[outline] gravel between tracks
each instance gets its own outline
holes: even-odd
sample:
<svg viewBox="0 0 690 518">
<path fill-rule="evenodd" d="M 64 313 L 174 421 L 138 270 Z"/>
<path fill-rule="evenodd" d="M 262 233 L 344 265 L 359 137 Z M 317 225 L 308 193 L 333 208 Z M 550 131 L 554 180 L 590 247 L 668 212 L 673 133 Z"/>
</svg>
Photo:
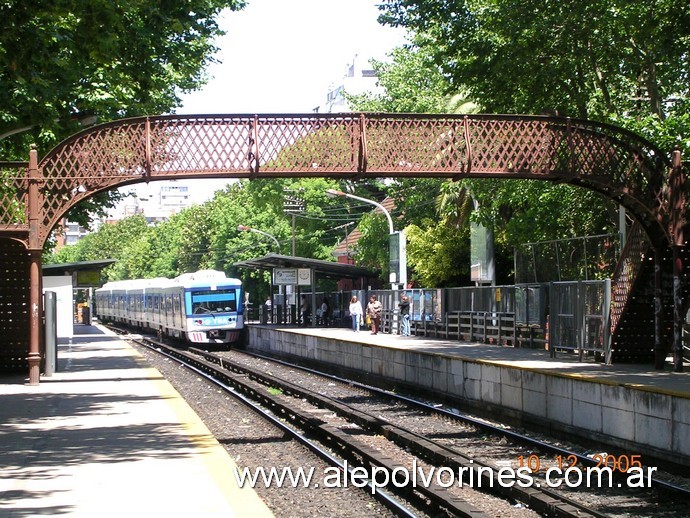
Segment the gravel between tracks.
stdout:
<svg viewBox="0 0 690 518">
<path fill-rule="evenodd" d="M 272 467 L 315 468 L 315 473 L 320 475 L 327 466 L 323 461 L 293 442 L 285 440 L 282 434 L 239 402 L 185 367 L 180 367 L 177 363 L 147 349 L 137 346 L 142 355 L 168 380 L 195 411 L 213 434 L 235 460 L 240 468 Z M 370 498 L 359 488 L 306 488 L 278 487 L 274 485 L 268 489 L 259 484 L 255 490 L 277 517 L 302 517 L 319 515 L 332 517 L 373 516 L 392 516 L 390 511 Z M 484 495 L 479 494 L 469 498 L 468 502 L 492 516 L 514 518 L 524 518 L 537 516 L 532 510 Z"/>
<path fill-rule="evenodd" d="M 253 412 L 217 387 L 209 383 L 185 367 L 180 367 L 177 363 L 143 347 L 135 346 L 149 363 L 165 377 L 188 403 L 235 461 L 241 469 L 245 467 L 315 467 L 315 473 L 322 473 L 327 466 L 323 461 L 292 441 L 285 440 L 282 433 L 271 426 Z M 361 490 L 354 488 L 309 488 L 275 487 L 265 488 L 260 483 L 255 490 L 277 517 L 310 517 L 317 516 L 340 517 L 365 516 L 394 516 L 384 506 L 372 500 Z"/>
</svg>

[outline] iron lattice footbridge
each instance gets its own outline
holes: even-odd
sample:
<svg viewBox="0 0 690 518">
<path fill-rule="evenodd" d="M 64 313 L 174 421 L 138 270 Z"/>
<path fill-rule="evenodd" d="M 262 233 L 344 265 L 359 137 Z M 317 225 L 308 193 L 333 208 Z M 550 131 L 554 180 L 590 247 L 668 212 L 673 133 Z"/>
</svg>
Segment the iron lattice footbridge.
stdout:
<svg viewBox="0 0 690 518">
<path fill-rule="evenodd" d="M 584 120 L 544 116 L 347 114 L 160 116 L 128 119 L 92 127 L 62 142 L 39 161 L 36 151 L 30 151 L 28 163 L 4 163 L 2 171 L 3 185 L 0 189 L 0 245 L 5 242 L 5 260 L 16 264 L 0 287 L 0 292 L 14 292 L 13 281 L 21 281 L 23 271 L 29 272 L 27 319 L 22 319 L 31 329 L 30 364 L 36 364 L 39 349 L 38 320 L 41 251 L 48 236 L 71 207 L 98 192 L 133 183 L 182 178 L 243 178 L 322 177 L 357 179 L 380 177 L 494 178 L 538 179 L 577 185 L 594 190 L 625 206 L 655 250 L 673 250 L 684 245 L 685 206 L 683 169 L 678 154 L 672 159 L 638 136 L 616 127 Z M 621 274 L 629 288 L 634 284 L 629 267 Z"/>
</svg>

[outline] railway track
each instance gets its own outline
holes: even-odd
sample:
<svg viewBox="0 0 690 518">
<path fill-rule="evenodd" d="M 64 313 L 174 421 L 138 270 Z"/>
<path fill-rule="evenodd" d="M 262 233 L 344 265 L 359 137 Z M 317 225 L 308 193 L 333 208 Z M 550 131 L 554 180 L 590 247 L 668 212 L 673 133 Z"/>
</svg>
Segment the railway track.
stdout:
<svg viewBox="0 0 690 518">
<path fill-rule="evenodd" d="M 613 472 L 614 488 L 567 489 L 547 487 L 546 472 L 560 462 L 575 463 L 582 469 L 595 464 L 596 460 L 478 420 L 400 396 L 330 376 L 310 389 L 304 381 L 291 381 L 298 367 L 265 359 L 237 360 L 246 353 L 213 353 L 192 349 L 186 351 L 156 343 L 155 347 L 195 365 L 196 369 L 226 385 L 231 391 L 243 393 L 246 398 L 257 400 L 274 415 L 300 429 L 297 433 L 320 438 L 327 455 L 338 454 L 341 470 L 349 462 L 349 469 L 377 475 L 369 480 L 368 490 L 385 488 L 383 499 L 391 489 L 408 502 L 392 512 L 399 515 L 410 512 L 416 516 L 420 511 L 405 511 L 407 505 L 432 515 L 479 516 L 482 512 L 461 500 L 467 485 L 506 500 L 515 506 L 528 508 L 543 516 L 645 516 L 645 508 L 654 507 L 649 515 L 683 516 L 687 507 L 687 492 L 670 484 L 656 480 L 645 491 L 630 492 L 623 482 L 627 474 Z M 466 487 L 457 491 L 458 480 L 449 485 L 447 476 L 429 484 L 412 483 L 404 478 L 416 469 L 427 474 L 432 471 L 457 474 Z M 524 479 L 514 478 L 512 483 L 499 481 L 500 473 L 514 472 L 523 467 Z M 390 446 L 376 446 L 377 442 L 393 443 L 404 455 L 379 452 L 389 450 Z M 676 502 L 660 510 L 659 503 L 664 500 Z M 306 374 L 315 378 L 324 374 L 311 371 Z M 550 480 L 563 485 L 563 477 Z M 329 386 L 328 395 L 324 394 L 323 383 Z M 405 474 L 398 484 L 393 478 Z M 259 368 L 249 364 L 263 361 Z M 396 504 L 386 503 L 387 507 L 395 509 Z M 361 441 L 364 434 L 370 439 Z"/>
<path fill-rule="evenodd" d="M 606 487 L 608 480 L 593 479 L 593 487 L 583 488 L 583 482 L 573 479 L 571 488 L 561 476 L 546 481 L 548 469 L 558 469 L 567 473 L 567 466 L 578 466 L 568 473 L 586 472 L 587 467 L 596 467 L 607 454 L 589 456 L 562 448 L 471 417 L 452 412 L 396 394 L 306 369 L 312 375 L 326 378 L 344 388 L 342 393 L 330 388 L 328 397 L 322 394 L 322 389 L 312 390 L 290 381 L 291 372 L 302 367 L 281 362 L 288 371 L 280 375 L 275 367 L 275 360 L 263 359 L 271 362 L 268 373 L 260 373 L 227 358 L 228 353 L 212 353 L 196 351 L 208 360 L 222 363 L 224 367 L 247 375 L 268 386 L 280 387 L 285 393 L 328 409 L 370 431 L 383 436 L 435 466 L 450 467 L 456 472 L 462 469 L 474 486 L 481 484 L 485 490 L 508 499 L 518 501 L 545 516 L 686 516 L 690 496 L 687 489 L 650 477 L 648 481 L 650 488 L 629 490 L 626 482 L 629 474 L 616 469 L 611 470 L 611 487 Z M 496 480 L 502 467 L 511 472 L 521 467 L 532 467 L 529 488 L 517 484 L 503 485 Z M 432 426 L 419 426 L 420 415 L 403 417 L 403 413 L 413 414 L 408 407 L 422 411 L 425 416 L 434 415 L 448 421 L 450 427 L 440 427 L 437 418 Z M 396 407 L 389 410 L 390 420 L 383 417 L 383 410 L 392 400 Z M 365 400 L 370 412 L 362 411 L 356 400 Z M 381 405 L 372 412 L 372 398 L 381 398 Z M 409 426 L 394 424 L 391 420 L 408 422 Z M 353 397 L 353 386 L 361 393 Z"/>
<path fill-rule="evenodd" d="M 398 465 L 391 459 L 380 454 L 376 449 L 314 415 L 313 411 L 298 409 L 289 403 L 290 397 L 276 391 L 276 387 L 268 387 L 251 379 L 246 373 L 235 373 L 223 366 L 221 357 L 217 363 L 195 352 L 186 351 L 149 339 L 144 339 L 140 344 L 149 346 L 161 353 L 180 362 L 240 399 L 274 425 L 343 473 L 330 482 L 344 486 L 349 485 L 363 489 L 381 502 L 397 516 L 417 516 L 421 514 L 435 516 L 492 516 L 448 493 L 443 488 L 434 483 L 414 488 L 409 485 L 383 484 L 363 474 L 374 473 L 378 476 L 392 473 Z"/>
</svg>

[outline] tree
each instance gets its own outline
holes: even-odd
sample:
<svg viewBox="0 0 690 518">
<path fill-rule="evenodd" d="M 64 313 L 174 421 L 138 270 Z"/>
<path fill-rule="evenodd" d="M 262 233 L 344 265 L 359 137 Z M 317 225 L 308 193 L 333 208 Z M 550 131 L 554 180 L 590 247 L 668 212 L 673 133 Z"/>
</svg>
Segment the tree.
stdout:
<svg viewBox="0 0 690 518">
<path fill-rule="evenodd" d="M 28 160 L 29 143 L 37 143 L 40 157 L 56 144 L 79 129 L 79 119 L 86 114 L 108 121 L 125 117 L 169 112 L 180 104 L 179 93 L 197 89 L 205 80 L 204 69 L 213 59 L 215 37 L 222 34 L 215 19 L 223 8 L 240 9 L 245 5 L 243 0 L 171 0 L 164 2 L 134 2 L 123 0 L 85 2 L 76 0 L 36 0 L 31 2 L 8 0 L 0 4 L 0 137 L 0 151 L 4 160 Z M 70 214 L 70 218 L 87 226 L 88 220 L 85 213 L 108 201 L 102 194 Z"/>
<path fill-rule="evenodd" d="M 667 0 L 597 0 L 585 2 L 553 2 L 546 0 L 390 0 L 383 5 L 380 20 L 390 25 L 406 27 L 415 33 L 414 42 L 429 53 L 455 88 L 465 88 L 490 113 L 540 113 L 546 110 L 583 118 L 601 118 L 616 114 L 653 114 L 663 119 L 668 113 L 668 101 L 673 97 L 686 94 L 685 84 L 690 65 L 687 54 L 690 31 L 690 6 Z"/>
<path fill-rule="evenodd" d="M 87 235 L 74 245 L 63 247 L 59 251 L 46 255 L 45 263 L 55 263 L 74 262 L 107 259 L 117 259 L 119 262 L 104 269 L 103 274 L 105 280 L 117 280 L 125 278 L 136 278 L 137 276 L 128 277 L 125 266 L 128 261 L 134 261 L 141 265 L 145 264 L 145 260 L 153 256 L 149 254 L 143 254 L 133 259 L 132 247 L 152 230 L 147 226 L 146 219 L 142 216 L 132 216 L 114 224 L 109 224 L 101 226 L 98 231 Z M 144 271 L 142 265 L 140 272 Z"/>
<path fill-rule="evenodd" d="M 412 225 L 406 228 L 408 243 L 408 263 L 414 266 L 414 275 L 413 279 L 418 286 L 425 287 L 444 287 L 459 286 L 468 284 L 470 273 L 470 265 L 469 226 L 465 225 L 459 228 L 445 223 L 437 224 L 431 220 L 422 226 Z"/>
<path fill-rule="evenodd" d="M 499 282 L 510 282 L 513 268 L 513 249 L 522 243 L 558 239 L 580 235 L 614 232 L 618 214 L 615 205 L 596 194 L 574 187 L 537 182 L 498 180 L 466 180 L 455 182 L 426 179 L 392 181 L 385 190 L 396 199 L 397 206 L 403 215 L 405 225 L 415 225 L 408 243 L 408 263 L 414 271 L 411 278 L 424 285 L 428 282 L 444 283 L 449 281 L 464 284 L 469 282 L 469 270 L 463 272 L 437 259 L 440 246 L 458 264 L 469 261 L 467 231 L 470 219 L 495 228 L 497 276 Z M 420 95 L 425 107 L 434 106 L 434 110 L 447 113 L 476 112 L 483 99 L 474 102 L 468 87 L 450 82 L 430 56 L 440 50 L 430 44 L 421 48 L 409 47 L 396 50 L 390 64 L 376 63 L 380 84 L 386 91 L 376 96 L 352 96 L 355 109 L 405 111 L 417 105 L 414 85 L 424 85 L 425 91 Z M 440 241 L 449 237 L 448 226 L 458 230 L 458 248 L 449 247 Z M 479 203 L 480 211 L 474 211 L 475 199 Z"/>
</svg>

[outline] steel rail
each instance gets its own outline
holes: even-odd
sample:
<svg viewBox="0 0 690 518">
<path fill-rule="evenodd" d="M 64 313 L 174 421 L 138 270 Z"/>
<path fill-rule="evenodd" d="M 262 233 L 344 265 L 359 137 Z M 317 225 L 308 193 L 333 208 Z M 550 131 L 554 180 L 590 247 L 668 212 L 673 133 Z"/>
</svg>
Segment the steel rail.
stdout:
<svg viewBox="0 0 690 518">
<path fill-rule="evenodd" d="M 240 393 L 232 386 L 224 382 L 220 378 L 230 379 L 226 374 L 214 369 L 208 364 L 204 362 L 199 367 L 199 360 L 177 349 L 148 338 L 138 340 L 130 338 L 134 342 L 183 365 L 208 381 L 218 386 L 230 394 L 248 407 L 332 466 L 344 471 L 346 468 L 350 474 L 354 468 L 345 464 L 316 443 L 310 440 L 301 432 L 287 425 L 270 411 L 263 408 L 261 404 L 257 403 L 250 398 Z M 373 486 L 370 480 L 361 489 L 365 490 L 398 516 L 411 518 L 418 516 L 415 512 L 386 491 L 377 486 Z M 481 512 L 471 511 L 467 512 L 456 506 L 452 509 L 457 513 L 456 516 L 483 516 Z M 315 421 L 307 418 L 306 421 Z"/>
<path fill-rule="evenodd" d="M 447 410 L 426 402 L 363 383 L 344 378 L 328 373 L 279 359 L 247 351 L 240 351 L 244 354 L 254 357 L 275 362 L 284 366 L 327 378 L 348 385 L 359 388 L 396 401 L 400 401 L 436 414 L 463 422 L 477 427 L 481 429 L 522 443 L 530 447 L 537 448 L 548 453 L 565 457 L 572 455 L 576 457 L 578 461 L 587 466 L 596 467 L 598 462 L 586 454 L 567 449 L 544 442 L 524 434 L 519 433 L 464 414 L 456 410 Z M 652 487 L 670 491 L 690 500 L 690 490 L 675 484 L 657 478 L 651 477 Z"/>
<path fill-rule="evenodd" d="M 246 374 L 264 384 L 277 387 L 320 406 L 336 412 L 366 429 L 374 433 L 382 435 L 399 446 L 435 463 L 474 471 L 476 480 L 488 477 L 481 473 L 481 468 L 492 468 L 487 464 L 468 456 L 454 449 L 438 443 L 384 419 L 356 409 L 335 399 L 291 382 L 262 374 L 209 352 L 190 348 L 190 352 L 198 354 L 210 361 L 221 362 L 223 367 L 238 373 Z M 545 515 L 576 518 L 606 518 L 608 515 L 592 509 L 578 502 L 541 487 L 531 487 L 523 488 L 515 484 L 510 487 L 496 486 L 487 480 L 489 491 L 503 498 L 511 498 L 522 502 L 532 509 Z M 336 379 L 341 382 L 369 391 L 372 389 L 364 385 L 321 373 L 310 369 L 305 369 L 311 373 L 330 379 Z M 286 362 L 285 365 L 291 368 L 298 367 Z M 482 482 L 480 490 L 485 491 L 486 487 Z M 407 403 L 414 400 L 399 398 Z M 387 392 L 384 397 L 391 397 Z"/>
</svg>

